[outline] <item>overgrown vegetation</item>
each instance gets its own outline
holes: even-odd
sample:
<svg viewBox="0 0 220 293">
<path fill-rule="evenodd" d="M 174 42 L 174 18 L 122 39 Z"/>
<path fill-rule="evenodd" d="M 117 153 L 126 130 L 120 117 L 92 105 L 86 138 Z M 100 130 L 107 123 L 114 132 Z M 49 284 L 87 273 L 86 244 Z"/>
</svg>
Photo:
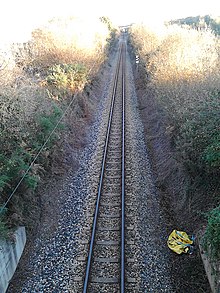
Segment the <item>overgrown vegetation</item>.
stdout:
<svg viewBox="0 0 220 293">
<path fill-rule="evenodd" d="M 113 25 L 111 21 L 108 17 L 102 16 L 104 17 L 100 17 L 100 21 L 106 25 L 107 25 L 107 27 L 110 33 L 108 38 L 107 39 L 108 47 L 107 45 L 107 50 L 109 50 L 112 48 L 110 47 L 114 45 L 115 38 L 116 40 L 117 31 L 115 27 Z"/>
<path fill-rule="evenodd" d="M 208 252 L 212 260 L 215 260 L 220 258 L 220 208 L 218 205 L 218 207 L 214 209 L 207 214 L 208 221 L 206 229 L 203 240 L 204 249 Z"/>
<path fill-rule="evenodd" d="M 1 215 L 0 216 L 0 239 L 2 239 L 3 237 L 3 239 L 7 238 L 9 233 L 9 229 L 6 224 L 5 219 L 5 211 L 2 211 Z"/>
<path fill-rule="evenodd" d="M 220 79 L 219 64 L 219 38 L 213 35 L 210 30 L 199 31 L 194 29 L 171 26 L 158 33 L 150 31 L 143 27 L 134 27 L 132 30 L 133 43 L 137 45 L 137 49 L 148 72 L 150 72 L 150 81 L 156 90 L 158 100 L 163 106 L 174 128 L 173 134 L 176 148 L 183 160 L 185 164 L 193 176 L 202 171 L 207 174 L 213 173 L 217 176 L 219 173 L 219 152 L 220 94 L 220 88 L 219 83 Z"/>
<path fill-rule="evenodd" d="M 169 22 L 169 24 L 187 25 L 194 28 L 199 29 L 210 28 L 214 32 L 219 35 L 220 33 L 220 17 L 218 17 L 214 18 L 209 15 L 206 15 L 204 16 L 188 17 L 186 18 L 174 20 Z"/>
<path fill-rule="evenodd" d="M 46 84 L 51 90 L 49 90 L 53 93 L 54 97 L 57 94 L 61 95 L 61 99 L 66 93 L 71 92 L 73 92 L 73 94 L 76 90 L 83 89 L 84 85 L 88 82 L 88 69 L 84 66 L 80 64 L 59 64 L 51 67 L 48 71 L 48 75 L 47 75 L 45 80 Z"/>
<path fill-rule="evenodd" d="M 67 106 L 76 92 L 82 92 L 83 88 L 95 75 L 106 57 L 105 47 L 108 43 L 108 39 L 111 33 L 107 25 L 99 20 L 88 21 L 73 17 L 66 19 L 53 19 L 47 25 L 33 31 L 31 40 L 24 44 L 13 44 L 10 49 L 1 49 L 0 85 L 0 189 L 1 193 L 0 200 L 0 207 L 4 203 L 22 177 L 59 120 Z M 25 178 L 8 206 L 7 215 L 0 219 L 0 236 L 4 236 L 5 227 L 23 223 L 27 212 L 27 206 L 33 200 L 33 193 L 45 172 L 49 170 L 50 164 L 56 144 L 64 127 L 60 124 L 58 129 L 50 138 L 41 155 L 35 162 Z M 67 125 L 73 123 L 65 119 Z"/>
<path fill-rule="evenodd" d="M 200 189 L 200 198 L 196 197 L 197 209 L 201 202 L 207 206 L 202 208 L 209 208 L 219 203 L 220 148 L 220 70 L 220 62 L 219 58 L 220 50 L 220 42 L 219 38 L 208 25 L 200 29 L 189 26 L 167 25 L 159 29 L 152 29 L 143 25 L 132 27 L 130 37 L 132 43 L 135 49 L 136 54 L 140 55 L 140 65 L 146 70 L 146 82 L 148 87 L 153 88 L 158 103 L 163 110 L 167 118 L 168 123 L 167 128 L 171 129 L 170 134 L 176 160 L 184 166 L 185 170 L 191 179 L 185 186 L 185 193 L 188 193 L 189 204 L 193 201 L 193 197 Z M 217 212 L 214 210 L 213 215 Z"/>
</svg>

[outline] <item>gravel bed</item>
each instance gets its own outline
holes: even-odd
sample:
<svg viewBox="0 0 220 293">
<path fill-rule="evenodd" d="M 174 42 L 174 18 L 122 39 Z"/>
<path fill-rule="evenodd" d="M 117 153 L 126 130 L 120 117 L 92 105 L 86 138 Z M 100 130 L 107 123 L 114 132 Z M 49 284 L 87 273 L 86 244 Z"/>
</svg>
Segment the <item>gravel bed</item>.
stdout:
<svg viewBox="0 0 220 293">
<path fill-rule="evenodd" d="M 130 87 L 127 96 L 132 97 L 132 98 L 126 102 L 129 107 L 129 119 L 127 133 L 129 132 L 127 158 L 132 164 L 132 168 L 129 172 L 132 178 L 128 188 L 135 197 L 134 201 L 137 205 L 137 210 L 136 225 L 137 229 L 135 237 L 139 246 L 136 257 L 140 263 L 141 279 L 140 292 L 167 292 L 171 293 L 177 292 L 174 288 L 171 278 L 171 274 L 169 266 L 170 261 L 169 252 L 166 244 L 167 236 L 165 232 L 164 221 L 160 210 L 158 197 L 155 189 L 145 142 L 143 126 L 137 109 L 137 100 L 134 87 L 133 75 L 130 63 L 127 61 L 127 70 L 129 73 L 129 81 Z"/>
<path fill-rule="evenodd" d="M 103 291 L 103 293 L 106 292 L 116 293 L 120 292 L 120 290 L 119 285 L 115 284 L 111 284 L 113 285 L 103 285 L 102 289 Z M 93 283 L 91 288 L 90 286 L 89 289 L 90 290 L 92 290 L 88 292 L 99 293 L 100 293 L 100 288 L 98 284 Z"/>
</svg>

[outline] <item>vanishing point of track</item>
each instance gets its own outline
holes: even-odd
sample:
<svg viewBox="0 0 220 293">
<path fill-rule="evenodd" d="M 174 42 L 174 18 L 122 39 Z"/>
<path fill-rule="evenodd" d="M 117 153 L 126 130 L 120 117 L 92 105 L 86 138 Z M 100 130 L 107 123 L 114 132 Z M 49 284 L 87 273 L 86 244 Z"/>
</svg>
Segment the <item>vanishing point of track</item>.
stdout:
<svg viewBox="0 0 220 293">
<path fill-rule="evenodd" d="M 126 45 L 124 41 L 121 41 L 119 51 L 116 71 L 114 81 L 112 98 L 106 135 L 97 197 L 95 209 L 91 236 L 84 280 L 83 293 L 90 292 L 125 292 L 125 79 Z"/>
</svg>

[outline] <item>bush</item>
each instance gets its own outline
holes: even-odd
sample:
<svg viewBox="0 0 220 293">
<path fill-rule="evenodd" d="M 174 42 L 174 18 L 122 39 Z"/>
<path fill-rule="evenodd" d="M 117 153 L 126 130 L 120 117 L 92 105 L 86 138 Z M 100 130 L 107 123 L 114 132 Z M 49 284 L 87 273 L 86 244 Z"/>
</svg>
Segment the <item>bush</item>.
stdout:
<svg viewBox="0 0 220 293">
<path fill-rule="evenodd" d="M 31 150 L 31 152 L 27 152 L 27 151 L 21 148 L 19 148 L 9 156 L 3 156 L 2 154 L 0 162 L 1 167 L 0 169 L 3 175 L 1 175 L 0 180 L 0 186 L 2 195 L 6 195 L 10 193 L 11 193 L 15 186 L 19 181 L 26 171 L 27 170 L 36 150 Z M 39 176 L 31 171 L 26 175 L 25 179 L 24 184 L 25 182 L 26 187 L 30 188 L 35 189 L 38 181 L 39 181 Z"/>
<path fill-rule="evenodd" d="M 33 132 L 32 135 L 27 138 L 30 140 L 25 143 L 22 141 L 18 141 L 14 150 L 9 153 L 1 154 L 0 159 L 0 171 L 2 175 L 0 177 L 0 190 L 2 195 L 1 200 L 1 204 L 9 196 L 14 189 L 16 185 L 20 180 L 27 170 L 35 157 L 46 140 L 54 129 L 60 119 L 62 112 L 58 107 L 54 107 L 51 113 L 47 113 L 41 114 L 39 118 L 36 119 L 36 132 Z M 44 168 L 46 164 L 45 158 L 42 160 L 40 156 L 26 175 L 17 193 L 26 193 L 28 189 L 35 190 L 40 180 L 40 175 L 45 171 Z M 60 124 L 56 133 L 51 136 L 46 146 L 42 151 L 43 155 L 46 149 L 48 153 L 52 152 L 54 146 L 54 142 L 58 137 L 59 132 L 64 126 Z"/>
<path fill-rule="evenodd" d="M 9 184 L 8 183 L 10 179 L 7 175 L 1 175 L 0 178 L 0 192 L 2 192 L 5 186 Z M 2 155 L 0 160 L 2 164 L 3 159 L 2 161 Z"/>
<path fill-rule="evenodd" d="M 210 144 L 208 145 L 204 151 L 204 155 L 203 158 L 207 164 L 211 167 L 215 168 L 219 168 L 220 166 L 220 135 L 218 134 L 212 139 Z"/>
<path fill-rule="evenodd" d="M 5 214 L 6 210 L 2 210 L 0 205 L 0 239 L 4 239 L 8 237 L 9 232 L 9 228 L 7 226 L 5 218 Z"/>
<path fill-rule="evenodd" d="M 86 67 L 80 64 L 57 64 L 49 68 L 47 77 L 46 78 L 46 83 L 47 85 L 50 89 L 53 94 L 54 95 L 58 95 L 62 97 L 68 92 L 73 93 L 77 90 L 82 90 L 85 85 L 88 81 L 88 71 Z"/>
<path fill-rule="evenodd" d="M 219 143 L 219 135 L 220 115 L 219 117 L 220 109 L 220 105 L 217 98 L 212 96 L 208 99 L 202 104 L 197 105 L 193 111 L 185 112 L 181 120 L 182 125 L 180 125 L 179 129 L 179 133 L 176 137 L 176 149 L 180 154 L 188 169 L 188 170 L 192 171 L 192 175 L 195 175 L 198 171 L 205 173 L 211 173 L 215 172 L 218 173 L 219 161 L 220 154 Z"/>
<path fill-rule="evenodd" d="M 107 50 L 110 50 L 114 44 L 114 43 L 116 39 L 117 34 L 117 30 L 113 25 L 111 21 L 108 17 L 104 16 L 102 16 L 101 18 L 100 16 L 100 21 L 107 26 L 109 32 L 109 36 L 106 40 L 108 45 L 107 46 Z"/>
<path fill-rule="evenodd" d="M 203 246 L 206 252 L 210 255 L 211 259 L 219 259 L 220 257 L 220 206 L 210 211 L 207 215 L 208 221 L 205 233 L 203 239 Z"/>
<path fill-rule="evenodd" d="M 36 140 L 33 145 L 38 145 L 41 147 L 45 141 L 51 133 L 57 124 L 60 119 L 62 115 L 62 111 L 58 106 L 54 106 L 52 111 L 49 113 L 42 113 L 39 118 L 36 119 L 36 130 L 37 128 L 36 136 Z M 53 134 L 50 138 L 49 143 L 48 141 L 47 148 L 53 147 L 52 146 L 53 141 L 57 138 L 57 134 L 53 132 Z M 58 130 L 62 130 L 64 126 L 61 122 L 58 126 Z"/>
</svg>

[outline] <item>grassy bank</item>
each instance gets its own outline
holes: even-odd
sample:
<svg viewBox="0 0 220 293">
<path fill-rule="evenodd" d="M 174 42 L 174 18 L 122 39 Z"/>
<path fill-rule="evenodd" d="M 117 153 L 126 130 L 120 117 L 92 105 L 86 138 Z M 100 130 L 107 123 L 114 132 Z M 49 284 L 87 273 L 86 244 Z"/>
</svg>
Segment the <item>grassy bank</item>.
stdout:
<svg viewBox="0 0 220 293">
<path fill-rule="evenodd" d="M 51 163 L 55 160 L 54 155 L 58 147 L 60 138 L 65 135 L 73 126 L 73 121 L 77 121 L 86 109 L 84 96 L 80 94 L 95 76 L 105 60 L 112 36 L 112 29 L 100 19 L 90 20 L 81 19 L 73 17 L 66 19 L 53 19 L 44 26 L 33 31 L 31 40 L 22 44 L 12 44 L 6 48 L 2 48 L 0 56 L 1 61 L 0 78 L 0 158 L 0 203 L 2 207 L 10 195 L 49 136 L 48 142 L 20 185 L 16 192 L 1 215 L 0 226 L 0 236 L 4 236 L 7 228 L 20 224 L 25 224 L 25 220 L 38 203 L 34 192 L 38 184 L 45 175 L 51 172 Z M 77 97 L 71 104 L 70 113 L 57 125 L 76 93 L 78 93 Z M 77 103 L 80 110 L 74 111 Z M 51 132 L 57 126 L 56 131 L 50 136 Z"/>
<path fill-rule="evenodd" d="M 178 173 L 177 169 L 181 166 L 189 179 L 182 184 L 180 179 L 179 183 L 182 187 L 181 193 L 186 194 L 187 198 L 184 208 L 186 214 L 198 213 L 209 210 L 219 204 L 220 186 L 219 187 L 220 164 L 220 79 L 219 62 L 220 46 L 219 37 L 207 26 L 199 29 L 186 26 L 171 25 L 154 29 L 140 25 L 131 27 L 130 40 L 134 48 L 135 54 L 140 55 L 140 68 L 145 70 L 145 82 L 148 89 L 153 89 L 156 100 L 166 118 L 166 130 L 169 135 L 173 151 L 172 154 L 176 162 L 173 166 L 173 173 Z M 176 200 L 182 195 L 176 193 Z M 164 156 L 164 160 L 169 159 L 169 157 Z M 180 203 L 176 202 L 177 208 Z"/>
</svg>

